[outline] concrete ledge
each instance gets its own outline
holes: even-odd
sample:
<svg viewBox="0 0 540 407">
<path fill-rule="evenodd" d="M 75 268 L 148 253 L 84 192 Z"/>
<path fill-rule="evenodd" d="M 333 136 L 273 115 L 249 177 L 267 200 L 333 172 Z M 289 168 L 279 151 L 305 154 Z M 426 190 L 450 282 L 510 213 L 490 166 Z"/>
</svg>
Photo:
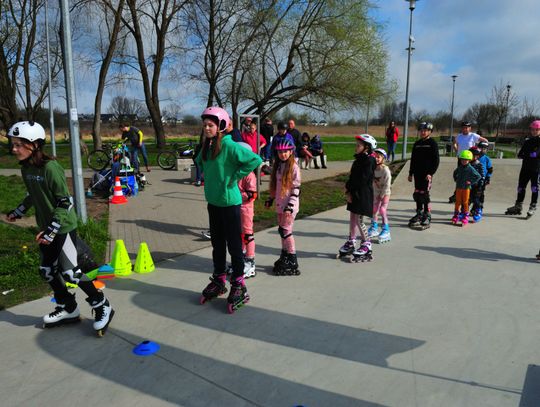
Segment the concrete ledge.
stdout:
<svg viewBox="0 0 540 407">
<path fill-rule="evenodd" d="M 177 159 L 176 161 L 175 170 L 180 171 L 189 171 L 192 164 L 193 164 L 193 160 L 190 158 L 184 158 L 180 159 Z"/>
</svg>

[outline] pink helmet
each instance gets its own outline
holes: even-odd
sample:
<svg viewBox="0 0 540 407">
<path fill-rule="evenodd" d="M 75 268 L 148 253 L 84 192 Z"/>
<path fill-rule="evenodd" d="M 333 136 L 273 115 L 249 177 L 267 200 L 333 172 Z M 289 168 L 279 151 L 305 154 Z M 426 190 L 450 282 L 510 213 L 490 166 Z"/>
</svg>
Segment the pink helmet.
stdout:
<svg viewBox="0 0 540 407">
<path fill-rule="evenodd" d="M 230 127 L 231 122 L 230 118 L 227 112 L 223 108 L 217 107 L 207 107 L 203 112 L 201 116 L 203 120 L 207 118 L 210 119 L 215 120 L 219 130 L 221 133 L 225 130 Z"/>
<path fill-rule="evenodd" d="M 540 120 L 536 120 L 534 121 L 530 124 L 530 128 L 533 129 L 540 129 Z"/>
<path fill-rule="evenodd" d="M 276 146 L 276 151 L 294 150 L 295 147 L 294 146 L 291 142 L 290 140 L 285 139 L 280 141 L 279 141 Z"/>
</svg>

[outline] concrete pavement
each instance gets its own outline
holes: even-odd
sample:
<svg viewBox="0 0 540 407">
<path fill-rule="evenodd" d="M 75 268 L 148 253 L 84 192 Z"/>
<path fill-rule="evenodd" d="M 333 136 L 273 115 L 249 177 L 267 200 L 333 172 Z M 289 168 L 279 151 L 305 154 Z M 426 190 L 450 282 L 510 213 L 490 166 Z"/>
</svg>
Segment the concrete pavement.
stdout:
<svg viewBox="0 0 540 407">
<path fill-rule="evenodd" d="M 374 247 L 374 262 L 354 265 L 334 258 L 348 231 L 348 214 L 343 207 L 295 222 L 301 277 L 272 277 L 270 268 L 280 251 L 279 236 L 274 228 L 256 234 L 258 275 L 247 283 L 253 301 L 234 315 L 226 314 L 225 298 L 200 306 L 197 301 L 211 270 L 211 249 L 207 247 L 159 263 L 156 272 L 108 282 L 106 292 L 118 312 L 106 337 L 98 340 L 92 333 L 89 310 L 79 293 L 82 313 L 88 318 L 79 325 L 46 330 L 40 328 L 41 316 L 53 308 L 47 297 L 0 312 L 1 353 L 0 388 L 3 406 L 79 405 L 144 406 L 481 406 L 540 406 L 540 353 L 538 345 L 540 327 L 538 287 L 540 283 L 539 265 L 532 259 L 537 249 L 538 217 L 526 221 L 501 215 L 514 200 L 519 160 L 496 161 L 494 179 L 488 191 L 485 220 L 464 229 L 449 225 L 452 208 L 446 201 L 452 190 L 451 174 L 456 159 L 444 159 L 433 186 L 433 226 L 425 232 L 411 231 L 406 225 L 413 212 L 411 184 L 406 181 L 406 168 L 395 182 L 390 207 L 392 242 Z M 194 197 L 191 189 L 173 199 L 163 195 L 147 201 L 155 205 L 139 215 L 150 222 L 161 213 L 168 198 L 177 202 L 167 225 L 149 223 L 149 230 L 170 228 L 170 234 L 203 226 L 204 202 Z M 132 347 L 146 339 L 162 345 L 154 356 L 141 357 L 131 354 Z M 184 204 L 193 219 L 200 213 L 200 224 L 183 225 L 176 216 Z M 150 195 L 157 182 L 140 196 Z M 183 191 L 182 184 L 168 182 Z"/>
</svg>

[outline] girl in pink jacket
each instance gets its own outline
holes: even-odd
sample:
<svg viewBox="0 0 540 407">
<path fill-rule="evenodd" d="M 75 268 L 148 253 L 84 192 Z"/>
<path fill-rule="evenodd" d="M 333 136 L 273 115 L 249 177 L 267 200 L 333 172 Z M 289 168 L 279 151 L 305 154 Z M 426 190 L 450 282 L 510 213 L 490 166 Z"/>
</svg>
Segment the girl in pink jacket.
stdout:
<svg viewBox="0 0 540 407">
<path fill-rule="evenodd" d="M 278 222 L 278 231 L 281 237 L 282 249 L 280 258 L 275 262 L 273 271 L 277 275 L 299 275 L 298 265 L 293 234 L 293 226 L 294 220 L 299 209 L 299 199 L 301 182 L 300 169 L 295 161 L 294 152 L 295 146 L 288 139 L 280 140 L 276 147 L 278 159 L 273 167 L 270 182 L 270 197 L 265 203 L 265 207 L 270 208 L 275 199 Z"/>
</svg>

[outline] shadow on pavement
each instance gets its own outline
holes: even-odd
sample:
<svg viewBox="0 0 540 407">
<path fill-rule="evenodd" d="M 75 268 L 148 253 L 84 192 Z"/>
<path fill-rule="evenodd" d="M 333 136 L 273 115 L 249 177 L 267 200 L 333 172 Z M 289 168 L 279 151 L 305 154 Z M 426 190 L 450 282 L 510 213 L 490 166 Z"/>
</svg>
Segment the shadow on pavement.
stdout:
<svg viewBox="0 0 540 407">
<path fill-rule="evenodd" d="M 540 367 L 532 364 L 528 366 L 526 374 L 522 391 L 522 395 L 520 400 L 519 407 L 527 407 L 540 406 Z"/>
<path fill-rule="evenodd" d="M 132 348 L 144 339 L 116 329 L 111 328 L 99 346 L 95 345 L 96 338 L 85 339 L 80 332 L 74 330 L 68 335 L 61 329 L 44 331 L 38 335 L 37 342 L 42 349 L 58 359 L 85 372 L 143 394 L 178 405 L 195 406 L 236 406 L 295 405 L 300 404 L 313 405 L 373 407 L 382 407 L 382 405 L 323 390 L 240 366 L 225 362 L 161 343 L 160 350 L 155 355 L 144 357 L 132 355 Z M 71 349 L 79 349 L 91 344 L 93 352 L 65 351 Z M 76 397 L 80 389 L 74 388 L 71 396 Z M 120 389 L 117 402 L 123 402 Z"/>
<path fill-rule="evenodd" d="M 531 258 L 521 257 L 511 255 L 499 252 L 495 252 L 465 247 L 460 248 L 439 246 L 435 247 L 425 246 L 415 246 L 416 249 L 436 252 L 440 254 L 452 256 L 462 259 L 466 258 L 471 259 L 490 261 L 501 261 L 505 260 L 522 262 L 533 263 L 538 263 L 535 259 Z"/>
<path fill-rule="evenodd" d="M 197 302 L 201 294 L 179 288 L 165 287 L 134 280 L 123 280 L 121 284 L 115 284 L 113 289 L 132 291 L 136 293 L 132 299 L 133 303 L 140 308 L 158 315 L 220 332 L 225 332 L 260 341 L 358 362 L 376 366 L 388 367 L 387 359 L 395 354 L 409 351 L 424 344 L 425 341 L 352 327 L 330 322 L 252 307 L 233 318 L 216 318 L 216 312 L 222 314 L 226 312 L 225 298 L 221 297 L 202 306 Z M 202 312 L 205 308 L 212 308 L 212 312 Z M 285 297 L 283 301 L 288 301 Z"/>
</svg>

